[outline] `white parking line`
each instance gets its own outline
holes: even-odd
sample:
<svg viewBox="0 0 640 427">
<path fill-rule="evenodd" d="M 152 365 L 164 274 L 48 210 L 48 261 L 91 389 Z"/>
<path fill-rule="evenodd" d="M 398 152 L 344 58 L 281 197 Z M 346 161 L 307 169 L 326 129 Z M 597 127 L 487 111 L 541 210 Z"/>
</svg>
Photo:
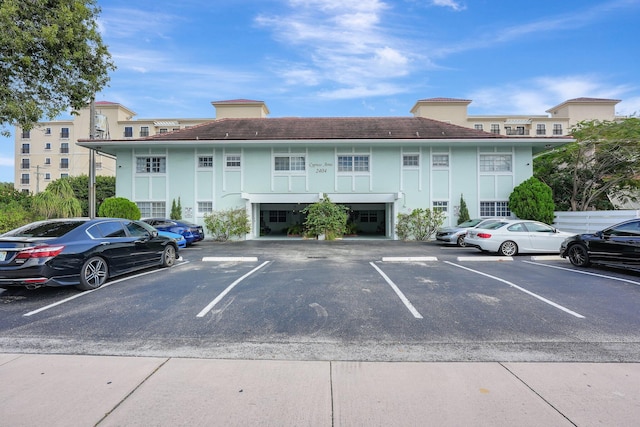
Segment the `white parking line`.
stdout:
<svg viewBox="0 0 640 427">
<path fill-rule="evenodd" d="M 421 257 L 382 257 L 382 261 L 385 262 L 427 262 L 438 261 L 438 257 L 428 256 L 425 256 Z"/>
<path fill-rule="evenodd" d="M 138 277 L 163 271 L 163 269 L 157 269 L 125 277 L 111 281 L 109 281 L 100 287 L 96 289 L 85 291 L 68 298 L 62 300 L 48 305 L 33 311 L 23 314 L 24 317 L 32 316 L 33 315 L 49 309 L 65 303 L 80 297 L 85 296 L 114 284 L 127 280 Z M 174 268 L 175 267 L 183 265 L 189 263 L 189 261 L 186 261 L 179 264 L 175 264 Z"/>
<path fill-rule="evenodd" d="M 513 258 L 509 256 L 470 256 L 466 257 L 457 257 L 457 261 L 462 261 L 462 262 L 466 261 L 477 262 L 475 261 L 482 262 L 486 262 L 509 261 L 513 261 Z"/>
<path fill-rule="evenodd" d="M 198 313 L 196 317 L 202 318 L 237 285 L 243 280 L 251 275 L 272 261 L 266 261 L 260 265 L 244 275 L 235 281 L 230 285 L 212 301 L 203 309 Z"/>
<path fill-rule="evenodd" d="M 471 269 L 445 260 L 445 263 L 483 276 L 488 277 L 506 284 L 537 299 L 563 311 L 571 315 L 582 319 L 586 317 L 554 302 L 532 292 L 513 283 L 495 276 L 490 275 L 486 273 Z"/>
<path fill-rule="evenodd" d="M 416 319 L 422 319 L 423 317 L 415 308 L 402 292 L 386 274 L 377 266 L 372 262 L 369 263 L 372 265 L 391 287 L 397 295 L 407 308 L 413 315 Z"/>
<path fill-rule="evenodd" d="M 255 257 L 203 257 L 202 260 L 204 262 L 257 262 L 259 258 Z"/>
<path fill-rule="evenodd" d="M 585 271 L 578 270 L 570 268 L 563 267 L 545 264 L 528 261 L 523 261 L 523 262 L 535 265 L 569 271 L 581 274 L 587 275 L 619 281 L 636 285 L 640 287 L 640 282 L 635 281 L 627 279 L 617 277 L 604 275 L 596 273 Z"/>
</svg>

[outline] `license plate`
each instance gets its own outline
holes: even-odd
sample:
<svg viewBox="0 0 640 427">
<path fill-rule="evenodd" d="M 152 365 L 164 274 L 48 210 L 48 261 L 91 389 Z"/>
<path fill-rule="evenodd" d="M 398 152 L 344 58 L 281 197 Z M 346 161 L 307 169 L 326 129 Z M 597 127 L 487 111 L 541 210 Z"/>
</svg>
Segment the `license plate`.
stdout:
<svg viewBox="0 0 640 427">
<path fill-rule="evenodd" d="M 6 251 L 0 251 L 0 261 L 5 261 L 7 253 Z"/>
</svg>

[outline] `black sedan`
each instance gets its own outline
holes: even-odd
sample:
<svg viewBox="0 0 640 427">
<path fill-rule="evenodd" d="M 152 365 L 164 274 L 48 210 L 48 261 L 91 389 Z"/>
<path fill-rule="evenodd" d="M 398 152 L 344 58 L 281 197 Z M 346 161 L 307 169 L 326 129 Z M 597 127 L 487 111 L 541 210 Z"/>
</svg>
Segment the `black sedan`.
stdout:
<svg viewBox="0 0 640 427">
<path fill-rule="evenodd" d="M 170 232 L 183 235 L 187 242 L 187 246 L 204 239 L 204 231 L 202 226 L 186 221 L 180 220 L 176 220 L 165 218 L 144 218 L 141 220 L 152 226 L 158 230 Z"/>
<path fill-rule="evenodd" d="M 568 238 L 561 244 L 560 255 L 564 258 L 568 258 L 573 265 L 580 267 L 588 267 L 591 263 L 640 271 L 640 219 L 633 219 L 612 226 L 592 234 L 581 234 Z"/>
<path fill-rule="evenodd" d="M 82 290 L 89 290 L 99 288 L 111 277 L 154 266 L 170 267 L 174 265 L 177 258 L 178 248 L 174 239 L 158 235 L 158 231 L 144 222 L 113 218 L 103 218 L 93 219 L 76 218 L 72 219 L 57 219 L 35 222 L 0 235 L 0 287 L 21 286 L 32 289 L 44 286 L 56 286 L 75 285 Z"/>
</svg>

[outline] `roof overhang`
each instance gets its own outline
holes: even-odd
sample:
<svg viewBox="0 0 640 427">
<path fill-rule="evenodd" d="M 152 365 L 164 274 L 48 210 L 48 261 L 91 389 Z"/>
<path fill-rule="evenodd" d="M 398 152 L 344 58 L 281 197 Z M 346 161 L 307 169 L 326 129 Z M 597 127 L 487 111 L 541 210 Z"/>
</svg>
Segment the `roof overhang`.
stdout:
<svg viewBox="0 0 640 427">
<path fill-rule="evenodd" d="M 181 140 L 177 141 L 167 140 L 158 141 L 154 140 L 78 140 L 77 145 L 111 155 L 116 155 L 117 151 L 124 149 L 155 148 L 188 148 L 221 147 L 253 148 L 258 147 L 281 146 L 309 147 L 326 145 L 335 146 L 372 146 L 429 147 L 437 146 L 464 147 L 490 146 L 497 147 L 531 147 L 533 155 L 549 149 L 558 147 L 576 141 L 571 137 L 549 138 L 538 138 L 518 137 L 512 138 L 428 139 L 329 139 L 244 140 Z"/>
</svg>

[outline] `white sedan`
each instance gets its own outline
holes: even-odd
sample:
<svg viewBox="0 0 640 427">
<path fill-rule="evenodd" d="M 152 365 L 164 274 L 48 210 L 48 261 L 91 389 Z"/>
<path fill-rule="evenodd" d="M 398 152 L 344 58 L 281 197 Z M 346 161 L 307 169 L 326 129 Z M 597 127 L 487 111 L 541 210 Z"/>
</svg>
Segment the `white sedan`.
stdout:
<svg viewBox="0 0 640 427">
<path fill-rule="evenodd" d="M 546 224 L 540 222 L 527 220 L 501 220 L 482 224 L 477 227 L 469 229 L 464 241 L 467 246 L 475 247 L 483 251 L 496 252 L 505 256 L 513 256 L 519 253 L 559 253 L 561 244 L 566 238 L 575 234 L 560 231 Z"/>
</svg>

